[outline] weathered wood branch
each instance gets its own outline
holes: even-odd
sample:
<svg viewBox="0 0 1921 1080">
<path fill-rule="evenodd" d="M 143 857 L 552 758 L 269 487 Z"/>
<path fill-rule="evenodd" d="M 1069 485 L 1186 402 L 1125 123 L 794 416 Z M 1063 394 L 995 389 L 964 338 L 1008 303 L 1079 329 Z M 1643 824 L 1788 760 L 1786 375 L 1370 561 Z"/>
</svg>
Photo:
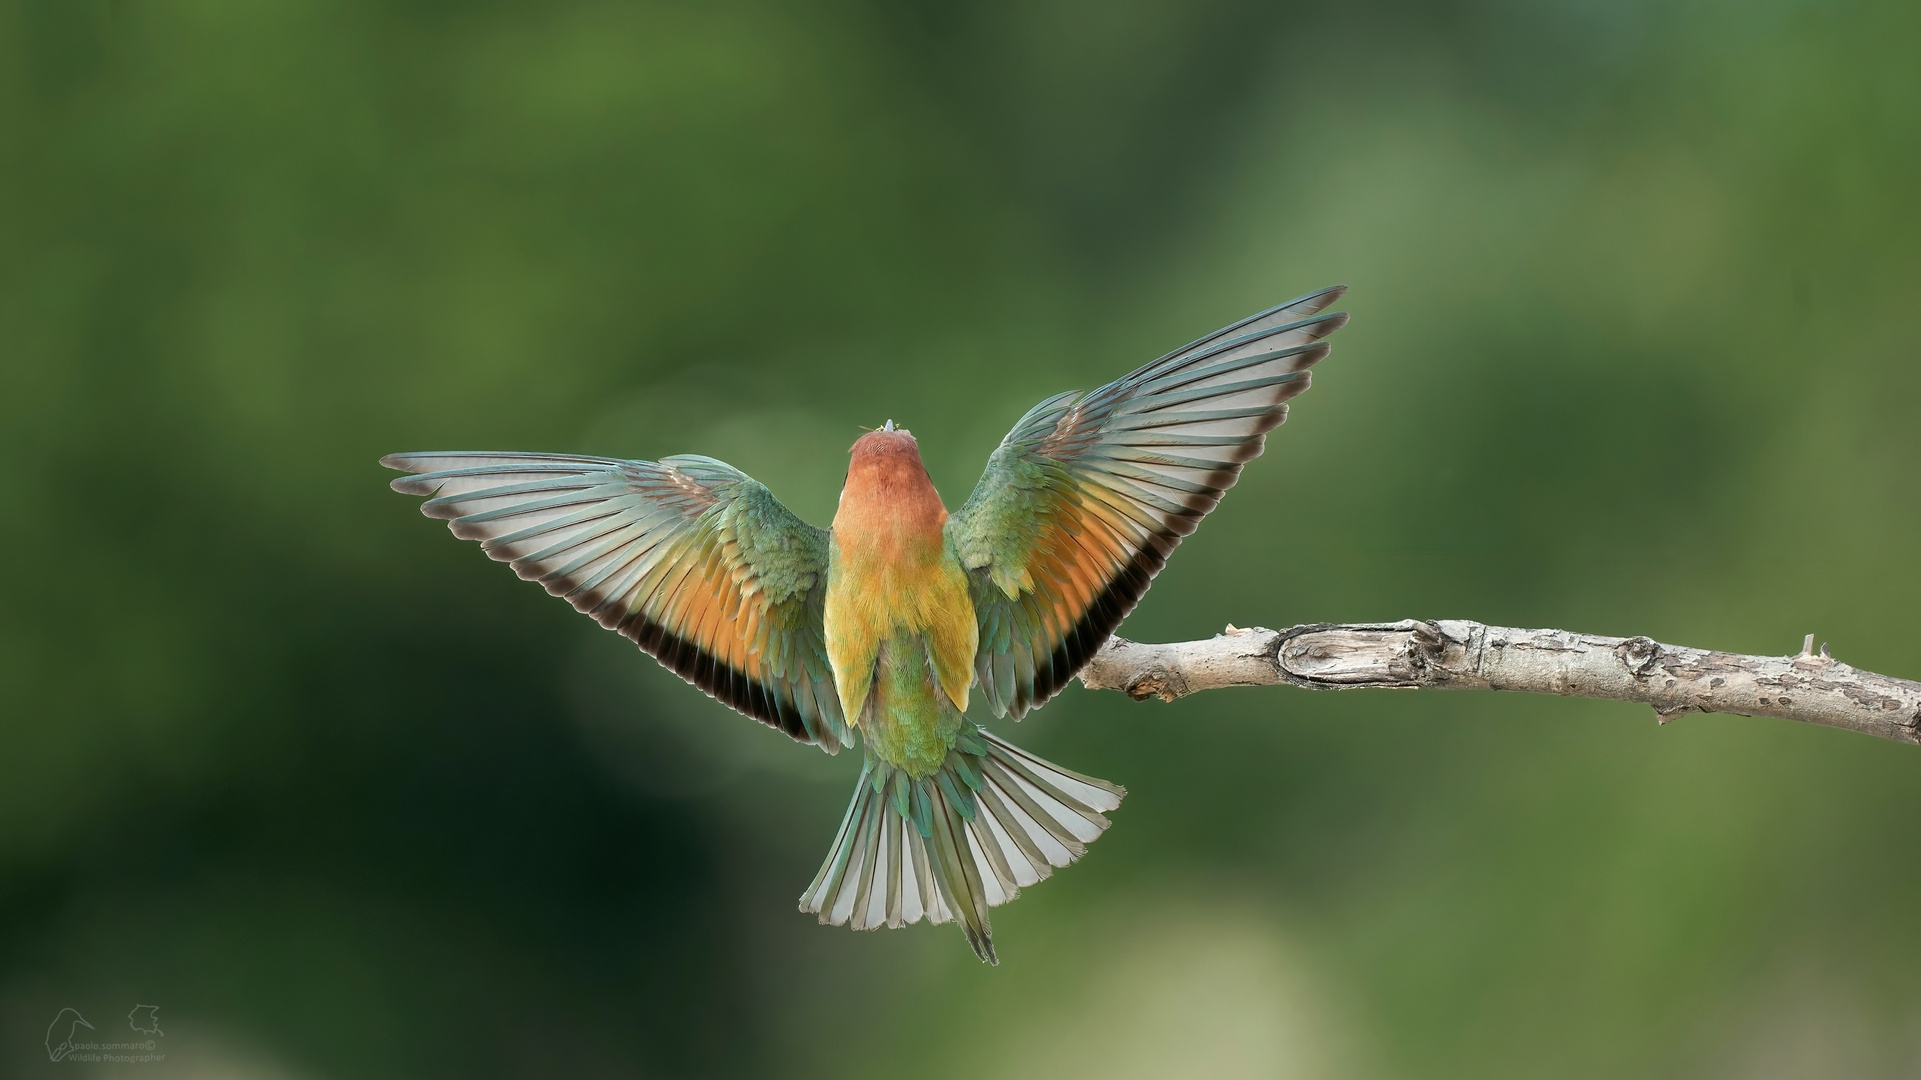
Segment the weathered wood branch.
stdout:
<svg viewBox="0 0 1921 1080">
<path fill-rule="evenodd" d="M 1517 629 L 1456 620 L 1407 620 L 1395 623 L 1301 625 L 1283 631 L 1232 627 L 1210 640 L 1145 645 L 1116 636 L 1107 641 L 1079 676 L 1088 688 L 1121 690 L 1137 700 L 1155 696 L 1166 700 L 1221 687 L 1283 684 L 1314 689 L 1433 688 L 1504 690 L 1623 701 L 1651 706 L 1662 723 L 1688 712 L 1712 712 L 1788 719 L 1845 729 L 1921 745 L 1921 683 L 1859 670 L 1814 650 L 1814 636 L 1809 634 L 1800 653 L 1788 656 L 1752 656 L 1665 645 L 1645 637 L 1617 638 L 1546 629 Z"/>
</svg>

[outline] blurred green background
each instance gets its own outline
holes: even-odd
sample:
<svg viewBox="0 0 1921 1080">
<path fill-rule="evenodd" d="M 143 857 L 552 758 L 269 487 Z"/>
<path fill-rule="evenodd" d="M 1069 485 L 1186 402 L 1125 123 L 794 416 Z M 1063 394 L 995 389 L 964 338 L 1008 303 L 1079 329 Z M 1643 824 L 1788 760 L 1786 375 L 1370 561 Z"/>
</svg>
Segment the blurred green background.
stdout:
<svg viewBox="0 0 1921 1080">
<path fill-rule="evenodd" d="M 1133 792 L 1090 857 L 995 914 L 1003 966 L 982 968 L 950 927 L 853 935 L 796 913 L 858 769 L 735 717 L 420 516 L 374 460 L 395 449 L 502 448 L 725 458 L 825 525 L 859 424 L 910 424 L 950 505 L 959 505 L 1000 433 L 1044 394 L 1093 385 L 1259 307 L 1340 281 L 1355 319 L 1266 455 L 1170 565 L 1124 632 L 1165 641 L 1247 624 L 1449 616 L 1785 654 L 1810 630 L 1857 666 L 1921 677 L 1921 424 L 1921 6 L 1884 2 L 1165 2 L 255 3 L 50 0 L 0 5 L 0 515 L 12 554 L 0 597 L 0 1073 L 200 1077 L 1861 1077 L 1921 1075 L 1921 750 L 1772 720 L 1693 716 L 1663 729 L 1628 705 L 1490 695 L 1218 691 L 1169 706 L 1073 689 L 1010 733 L 1025 746 Z M 45 1060 L 44 1025 L 71 1006 L 115 1039 L 133 1003 L 158 1004 L 167 1061 L 122 1068 Z"/>
</svg>

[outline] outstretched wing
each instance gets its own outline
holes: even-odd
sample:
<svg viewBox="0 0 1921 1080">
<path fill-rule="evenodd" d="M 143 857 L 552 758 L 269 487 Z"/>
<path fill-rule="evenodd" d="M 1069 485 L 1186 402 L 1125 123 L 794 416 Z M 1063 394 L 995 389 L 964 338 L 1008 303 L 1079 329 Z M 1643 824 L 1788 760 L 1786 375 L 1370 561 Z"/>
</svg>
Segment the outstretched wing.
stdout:
<svg viewBox="0 0 1921 1080">
<path fill-rule="evenodd" d="M 381 459 L 387 467 L 417 474 L 392 481 L 396 491 L 429 497 L 421 512 L 447 521 L 455 536 L 480 541 L 485 552 L 613 630 L 630 637 L 665 666 L 730 707 L 831 753 L 852 742 L 834 688 L 823 639 L 822 610 L 828 560 L 827 532 L 806 524 L 780 504 L 763 485 L 723 462 L 700 456 L 672 456 L 656 462 L 534 453 L 398 453 Z"/>
<path fill-rule="evenodd" d="M 967 569 L 980 626 L 976 678 L 995 714 L 1020 716 L 1053 696 L 1074 676 L 1137 603 L 1170 553 L 1236 481 L 1243 465 L 1263 452 L 1265 433 L 1283 422 L 1288 400 L 1309 386 L 1308 368 L 1328 353 L 1324 338 L 1347 323 L 1345 314 L 1318 314 L 1346 291 L 1336 286 L 1280 305 L 1209 335 L 1090 393 L 1068 392 L 1043 401 L 1019 421 L 994 452 L 976 489 L 948 526 L 957 553 Z"/>
</svg>

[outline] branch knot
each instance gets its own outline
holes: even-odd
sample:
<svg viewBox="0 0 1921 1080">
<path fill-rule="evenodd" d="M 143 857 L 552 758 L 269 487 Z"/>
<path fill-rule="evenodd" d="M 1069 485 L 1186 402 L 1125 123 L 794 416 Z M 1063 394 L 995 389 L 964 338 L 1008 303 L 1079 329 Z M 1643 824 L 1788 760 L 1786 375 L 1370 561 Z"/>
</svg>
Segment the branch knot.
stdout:
<svg viewBox="0 0 1921 1080">
<path fill-rule="evenodd" d="M 1616 648 L 1616 652 L 1623 663 L 1636 678 L 1646 677 L 1653 672 L 1661 657 L 1662 645 L 1645 636 L 1635 636 L 1622 641 Z"/>
</svg>

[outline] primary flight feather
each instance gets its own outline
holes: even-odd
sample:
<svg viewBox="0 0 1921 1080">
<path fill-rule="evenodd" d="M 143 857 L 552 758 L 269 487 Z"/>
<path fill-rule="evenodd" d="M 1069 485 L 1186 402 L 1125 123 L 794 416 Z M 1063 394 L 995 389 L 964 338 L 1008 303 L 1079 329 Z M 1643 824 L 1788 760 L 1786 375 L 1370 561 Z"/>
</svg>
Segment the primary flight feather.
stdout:
<svg viewBox="0 0 1921 1080">
<path fill-rule="evenodd" d="M 862 735 L 866 764 L 826 861 L 799 903 L 823 922 L 862 929 L 954 920 L 982 961 L 996 962 L 988 911 L 1077 857 L 1106 829 L 1125 789 L 1054 765 L 1016 748 L 966 718 L 975 694 L 995 716 L 1017 719 L 1059 693 L 1133 608 L 1180 539 L 1193 531 L 1277 427 L 1347 316 L 1323 311 L 1345 291 L 1337 286 L 1273 307 L 1179 349 L 1091 393 L 1067 392 L 1037 404 L 1000 443 L 969 500 L 950 516 L 928 477 L 912 434 L 890 422 L 856 440 L 832 529 L 805 524 L 754 479 L 714 458 L 675 455 L 656 462 L 541 453 L 437 452 L 390 454 L 382 464 L 412 474 L 392 481 L 395 491 L 428 497 L 421 510 L 657 658 L 661 663 L 730 707 L 833 754 Z"/>
</svg>

